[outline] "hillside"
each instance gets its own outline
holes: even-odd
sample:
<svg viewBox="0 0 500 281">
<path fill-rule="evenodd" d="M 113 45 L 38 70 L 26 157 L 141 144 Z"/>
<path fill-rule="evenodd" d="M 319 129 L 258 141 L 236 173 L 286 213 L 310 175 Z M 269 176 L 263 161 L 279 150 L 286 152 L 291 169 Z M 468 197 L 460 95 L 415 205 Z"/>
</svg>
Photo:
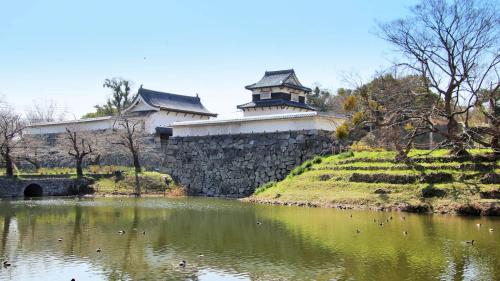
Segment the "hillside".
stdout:
<svg viewBox="0 0 500 281">
<path fill-rule="evenodd" d="M 489 157 L 486 150 L 470 150 L 472 157 L 464 158 L 448 156 L 446 151 L 440 150 L 430 153 L 420 150 L 410 152 L 413 159 L 411 164 L 398 163 L 394 162 L 395 153 L 387 151 L 379 152 L 348 152 L 332 156 L 318 157 L 305 162 L 290 173 L 283 181 L 276 183 L 269 183 L 259 188 L 247 201 L 277 204 L 388 210 L 395 210 L 415 212 L 427 212 L 494 215 L 500 215 L 500 177 L 499 160 Z"/>
</svg>

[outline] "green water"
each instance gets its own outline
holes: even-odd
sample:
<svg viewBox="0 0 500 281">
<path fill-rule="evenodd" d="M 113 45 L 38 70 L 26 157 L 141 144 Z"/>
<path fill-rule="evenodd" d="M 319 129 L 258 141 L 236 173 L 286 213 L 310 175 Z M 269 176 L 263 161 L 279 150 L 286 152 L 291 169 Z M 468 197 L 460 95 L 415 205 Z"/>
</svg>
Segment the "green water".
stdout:
<svg viewBox="0 0 500 281">
<path fill-rule="evenodd" d="M 11 267 L 0 267 L 0 280 L 110 280 L 500 280 L 500 220 L 496 218 L 468 218 L 452 216 L 373 212 L 245 204 L 237 201 L 200 198 L 174 199 L 49 199 L 0 201 L 0 259 L 6 259 L 13 263 Z M 463 241 L 472 239 L 476 241 L 473 246 Z M 178 267 L 181 260 L 186 260 L 186 267 Z M 125 234 L 117 234 L 121 230 L 125 230 Z"/>
</svg>

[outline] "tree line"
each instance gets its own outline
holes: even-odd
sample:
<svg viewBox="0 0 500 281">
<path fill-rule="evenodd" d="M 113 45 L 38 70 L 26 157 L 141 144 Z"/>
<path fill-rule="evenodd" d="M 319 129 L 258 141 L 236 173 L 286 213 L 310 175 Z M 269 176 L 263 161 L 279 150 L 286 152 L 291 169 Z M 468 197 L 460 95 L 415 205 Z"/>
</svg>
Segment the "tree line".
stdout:
<svg viewBox="0 0 500 281">
<path fill-rule="evenodd" d="M 33 147 L 27 147 L 24 131 L 29 124 L 56 121 L 55 114 L 55 103 L 51 102 L 45 107 L 36 104 L 32 110 L 28 111 L 25 118 L 8 106 L 1 107 L 0 114 L 0 155 L 4 163 L 6 176 L 13 177 L 16 164 L 21 161 L 25 161 L 39 168 L 37 157 Z M 130 105 L 134 98 L 131 92 L 131 82 L 127 80 L 114 78 L 105 80 L 103 87 L 111 89 L 112 95 L 103 106 L 96 106 L 96 115 L 100 116 L 105 109 L 106 114 L 102 116 L 112 116 L 113 127 L 116 137 L 114 144 L 121 146 L 128 151 L 133 163 L 135 175 L 135 193 L 139 195 L 141 191 L 139 176 L 142 170 L 139 154 L 140 154 L 139 139 L 141 134 L 142 122 L 139 118 L 124 114 L 124 110 Z M 72 126 L 68 126 L 65 130 L 63 144 L 67 150 L 67 154 L 74 160 L 77 178 L 83 178 L 83 166 L 85 161 L 90 155 L 98 154 L 98 149 L 91 139 L 91 133 L 78 130 Z"/>
<path fill-rule="evenodd" d="M 340 89 L 335 96 L 327 90 L 316 87 L 308 98 L 309 102 L 321 110 L 341 112 L 349 119 L 337 129 L 337 137 L 344 138 L 354 135 L 362 128 L 370 127 L 376 129 L 386 145 L 390 145 L 399 152 L 397 157 L 402 160 L 406 159 L 409 151 L 415 145 L 415 141 L 425 135 L 439 136 L 440 141 L 430 146 L 431 150 L 442 148 L 449 149 L 452 154 L 461 155 L 467 154 L 467 148 L 480 146 L 490 148 L 498 155 L 500 151 L 500 83 L 498 66 L 500 62 L 500 27 L 499 4 L 488 1 L 458 0 L 424 0 L 410 9 L 409 16 L 392 21 L 379 23 L 377 27 L 377 35 L 394 47 L 396 57 L 388 71 L 376 74 L 374 79 L 367 83 L 353 82 L 354 87 L 350 89 Z"/>
</svg>

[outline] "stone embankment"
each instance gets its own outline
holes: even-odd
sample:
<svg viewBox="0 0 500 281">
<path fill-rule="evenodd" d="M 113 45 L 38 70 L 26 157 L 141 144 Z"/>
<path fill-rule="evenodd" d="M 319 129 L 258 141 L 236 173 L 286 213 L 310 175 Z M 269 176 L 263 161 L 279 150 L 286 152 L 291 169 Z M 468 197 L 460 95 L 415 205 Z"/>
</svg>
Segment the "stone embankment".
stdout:
<svg viewBox="0 0 500 281">
<path fill-rule="evenodd" d="M 256 188 L 268 182 L 279 181 L 285 178 L 292 169 L 306 160 L 318 155 L 331 152 L 333 147 L 338 144 L 331 132 L 314 130 L 301 131 L 232 135 L 226 135 L 195 137 L 178 137 L 170 139 L 166 149 L 167 156 L 163 168 L 180 184 L 187 188 L 188 193 L 192 195 L 224 196 L 229 197 L 243 197 L 252 194 Z"/>
</svg>

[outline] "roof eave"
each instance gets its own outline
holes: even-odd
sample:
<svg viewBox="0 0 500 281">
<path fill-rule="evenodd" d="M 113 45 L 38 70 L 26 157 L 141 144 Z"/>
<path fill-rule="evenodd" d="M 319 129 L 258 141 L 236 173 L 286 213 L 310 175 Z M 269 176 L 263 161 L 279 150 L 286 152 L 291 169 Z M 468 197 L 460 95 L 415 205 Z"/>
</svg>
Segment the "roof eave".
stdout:
<svg viewBox="0 0 500 281">
<path fill-rule="evenodd" d="M 306 109 L 313 111 L 317 111 L 317 109 L 309 105 L 305 104 L 293 104 L 283 101 L 283 104 L 269 105 L 264 105 L 266 104 L 260 105 L 257 103 L 253 106 L 248 106 L 247 107 L 248 103 L 239 105 L 237 105 L 237 109 L 244 109 L 251 108 L 268 107 L 285 105 L 287 106 L 299 108 Z"/>
<path fill-rule="evenodd" d="M 194 114 L 206 116 L 216 117 L 219 115 L 216 113 L 206 112 L 202 112 L 185 110 L 181 110 L 172 108 L 164 107 L 159 107 L 160 110 L 164 110 L 173 112 L 190 114 Z"/>
<path fill-rule="evenodd" d="M 141 100 L 149 106 L 159 111 L 160 107 L 151 103 L 145 99 L 142 95 L 141 91 L 139 91 L 136 97 L 132 102 L 130 106 L 123 110 L 124 113 L 128 112 L 130 110 L 134 107 L 137 106 L 135 105 L 139 102 L 139 98 Z"/>
</svg>

